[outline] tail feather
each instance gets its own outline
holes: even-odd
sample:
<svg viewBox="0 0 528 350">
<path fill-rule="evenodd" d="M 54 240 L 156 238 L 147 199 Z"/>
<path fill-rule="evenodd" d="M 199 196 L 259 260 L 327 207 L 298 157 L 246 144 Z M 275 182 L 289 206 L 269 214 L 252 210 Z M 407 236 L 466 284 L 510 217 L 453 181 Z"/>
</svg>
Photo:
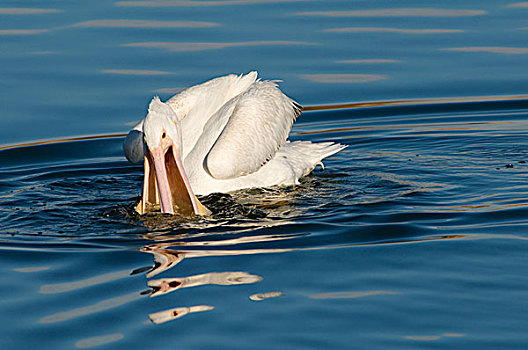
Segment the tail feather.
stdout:
<svg viewBox="0 0 528 350">
<path fill-rule="evenodd" d="M 324 168 L 322 161 L 323 159 L 333 155 L 347 147 L 348 146 L 332 142 L 327 142 L 313 143 L 309 141 L 296 141 L 294 142 L 288 142 L 281 148 L 280 152 L 287 157 L 292 167 L 298 178 L 308 175 L 318 164 Z"/>
</svg>

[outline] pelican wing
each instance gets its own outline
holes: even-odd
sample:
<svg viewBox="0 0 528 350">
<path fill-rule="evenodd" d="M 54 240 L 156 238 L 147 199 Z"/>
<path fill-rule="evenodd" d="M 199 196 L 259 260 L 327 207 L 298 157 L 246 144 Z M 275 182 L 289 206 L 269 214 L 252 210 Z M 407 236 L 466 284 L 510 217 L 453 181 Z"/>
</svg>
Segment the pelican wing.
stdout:
<svg viewBox="0 0 528 350">
<path fill-rule="evenodd" d="M 211 117 L 228 101 L 247 90 L 257 79 L 257 72 L 251 72 L 245 75 L 238 75 L 232 74 L 212 79 L 198 85 L 193 86 L 170 98 L 166 103 L 174 109 L 181 123 L 183 139 L 183 155 L 184 157 L 193 149 L 203 130 L 204 126 Z"/>
<path fill-rule="evenodd" d="M 228 119 L 220 134 L 209 151 L 204 161 L 204 167 L 211 176 L 217 179 L 230 179 L 253 173 L 273 158 L 278 149 L 285 143 L 294 121 L 301 111 L 301 107 L 295 102 L 281 92 L 273 81 L 256 81 L 246 91 L 229 101 L 230 108 L 224 109 L 229 114 Z"/>
</svg>

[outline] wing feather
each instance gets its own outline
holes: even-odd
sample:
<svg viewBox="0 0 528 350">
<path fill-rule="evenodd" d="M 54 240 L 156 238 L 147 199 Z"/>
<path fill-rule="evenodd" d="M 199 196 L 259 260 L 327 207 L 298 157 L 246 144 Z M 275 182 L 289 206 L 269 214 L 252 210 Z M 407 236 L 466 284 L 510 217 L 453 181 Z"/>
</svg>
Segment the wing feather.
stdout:
<svg viewBox="0 0 528 350">
<path fill-rule="evenodd" d="M 248 87 L 256 81 L 257 77 L 257 72 L 251 72 L 245 75 L 236 75 L 232 74 L 212 79 L 201 84 L 193 86 L 170 98 L 166 103 L 170 105 L 175 111 L 181 123 L 183 138 L 183 156 L 187 155 L 194 147 L 202 132 L 204 126 L 207 122 L 223 105 L 234 97 L 245 91 Z"/>
<path fill-rule="evenodd" d="M 265 164 L 272 159 L 281 146 L 285 143 L 293 123 L 301 111 L 301 107 L 295 102 L 280 91 L 274 82 L 266 81 L 257 81 L 243 93 L 236 97 L 236 104 L 223 130 L 205 158 L 204 165 L 209 174 L 217 179 L 229 179 L 253 173 L 258 170 Z"/>
</svg>

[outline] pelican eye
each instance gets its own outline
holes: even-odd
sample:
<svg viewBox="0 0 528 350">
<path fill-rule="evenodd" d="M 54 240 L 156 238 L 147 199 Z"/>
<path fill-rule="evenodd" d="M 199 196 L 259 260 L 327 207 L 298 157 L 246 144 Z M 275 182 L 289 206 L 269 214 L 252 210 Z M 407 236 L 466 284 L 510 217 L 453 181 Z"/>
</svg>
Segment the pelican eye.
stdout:
<svg viewBox="0 0 528 350">
<path fill-rule="evenodd" d="M 163 132 L 161 137 L 163 138 L 161 139 L 165 139 L 166 138 L 166 134 L 167 133 Z"/>
</svg>

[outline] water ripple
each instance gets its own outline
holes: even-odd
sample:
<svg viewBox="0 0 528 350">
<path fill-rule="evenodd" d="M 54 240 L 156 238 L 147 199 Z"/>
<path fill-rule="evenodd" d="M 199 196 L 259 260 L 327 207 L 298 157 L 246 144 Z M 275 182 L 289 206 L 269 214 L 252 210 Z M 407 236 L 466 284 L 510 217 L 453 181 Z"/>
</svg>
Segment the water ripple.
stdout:
<svg viewBox="0 0 528 350">
<path fill-rule="evenodd" d="M 58 13 L 63 11 L 59 9 L 33 8 L 0 8 L 0 15 L 6 14 L 7 15 L 26 15 L 43 14 Z"/>
<path fill-rule="evenodd" d="M 270 46 L 310 46 L 315 44 L 310 42 L 300 41 L 272 40 L 262 40 L 260 41 L 223 42 L 142 42 L 125 44 L 121 46 L 128 47 L 155 48 L 164 49 L 175 52 L 188 52 L 210 50 L 215 50 L 234 47 Z"/>
<path fill-rule="evenodd" d="M 121 19 L 117 20 L 113 19 L 101 19 L 97 20 L 86 21 L 73 24 L 71 27 L 90 28 L 202 28 L 217 27 L 221 24 L 213 22 L 193 21 L 167 21 L 145 20 L 139 20 Z"/>
<path fill-rule="evenodd" d="M 396 9 L 357 10 L 320 11 L 302 12 L 295 13 L 299 16 L 313 16 L 336 17 L 466 17 L 479 16 L 487 14 L 487 11 L 479 10 L 453 9 L 429 8 L 398 8 Z"/>
<path fill-rule="evenodd" d="M 497 46 L 487 47 L 481 46 L 483 47 L 459 47 L 445 48 L 440 50 L 452 51 L 465 52 L 474 52 L 478 53 L 482 52 L 486 53 L 509 54 L 515 55 L 522 54 L 528 54 L 528 47 L 505 47 Z"/>
<path fill-rule="evenodd" d="M 522 143 L 525 112 L 522 95 L 505 98 L 492 97 L 476 99 L 469 113 L 465 104 L 472 99 L 456 99 L 457 104 L 444 103 L 440 98 L 430 105 L 403 101 L 391 101 L 326 107 L 310 106 L 293 130 L 292 137 L 298 139 L 350 141 L 355 146 L 328 160 L 327 168 L 305 178 L 297 188 L 258 189 L 241 191 L 228 195 L 211 195 L 202 199 L 213 209 L 214 216 L 195 220 L 159 215 L 138 216 L 133 209 L 141 188 L 141 167 L 128 164 L 121 155 L 121 135 L 72 139 L 64 143 L 55 140 L 15 147 L 7 146 L 0 150 L 3 167 L 0 171 L 0 215 L 6 228 L 1 239 L 14 245 L 39 241 L 50 250 L 53 240 L 67 240 L 85 243 L 86 239 L 102 237 L 97 243 L 112 249 L 112 240 L 129 242 L 138 249 L 153 254 L 159 266 L 148 274 L 152 276 L 186 258 L 287 252 L 292 250 L 344 245 L 413 242 L 436 237 L 439 230 L 455 233 L 481 233 L 475 223 L 484 222 L 491 227 L 503 224 L 521 223 L 528 210 L 528 196 L 523 179 L 528 152 Z M 493 106 L 513 103 L 511 111 Z M 498 148 L 492 143 L 499 137 L 503 139 Z M 481 113 L 473 108 L 483 102 Z M 311 122 L 312 115 L 319 121 Z"/>
<path fill-rule="evenodd" d="M 421 29 L 399 28 L 377 27 L 345 27 L 343 28 L 335 28 L 325 29 L 324 32 L 341 33 L 389 33 L 412 34 L 441 34 L 462 33 L 466 31 L 459 29 Z"/>
</svg>

